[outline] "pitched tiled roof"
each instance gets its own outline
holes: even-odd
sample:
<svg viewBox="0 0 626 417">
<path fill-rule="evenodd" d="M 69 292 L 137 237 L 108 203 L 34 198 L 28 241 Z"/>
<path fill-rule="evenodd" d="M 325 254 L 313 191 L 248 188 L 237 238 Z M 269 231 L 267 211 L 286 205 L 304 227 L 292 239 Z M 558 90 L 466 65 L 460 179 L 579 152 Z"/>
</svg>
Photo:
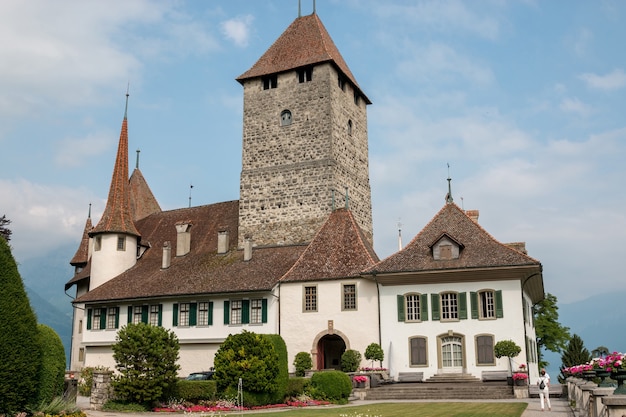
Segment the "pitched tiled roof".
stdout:
<svg viewBox="0 0 626 417">
<path fill-rule="evenodd" d="M 91 260 L 90 258 L 85 267 L 74 275 L 65 285 L 65 287 L 64 291 L 65 291 L 69 290 L 72 286 L 82 281 L 90 278 L 91 264 Z"/>
<path fill-rule="evenodd" d="M 497 241 L 477 223 L 472 220 L 455 204 L 451 203 L 445 205 L 414 239 L 402 250 L 390 256 L 371 268 L 367 272 L 386 273 L 452 270 L 480 268 L 522 266 L 542 266 L 538 261 Z M 463 246 L 459 259 L 437 260 L 433 257 L 431 247 L 444 233 Z"/>
<path fill-rule="evenodd" d="M 86 265 L 89 259 L 88 257 L 89 253 L 89 237 L 88 233 L 91 231 L 92 227 L 91 217 L 88 217 L 85 225 L 81 241 L 77 250 L 73 258 L 71 259 L 70 264 L 74 266 Z"/>
<path fill-rule="evenodd" d="M 147 183 L 139 168 L 135 168 L 129 180 L 130 194 L 130 203 L 134 221 L 136 221 L 144 218 L 151 214 L 160 212 L 161 210 L 160 206 Z"/>
<path fill-rule="evenodd" d="M 367 103 L 371 103 L 360 88 L 349 68 L 317 14 L 313 14 L 296 18 L 284 32 L 249 70 L 236 79 L 242 83 L 247 79 L 283 72 L 310 65 L 332 62 L 351 82 L 363 96 Z"/>
<path fill-rule="evenodd" d="M 252 260 L 243 261 L 243 251 L 237 250 L 238 216 L 238 200 L 209 205 L 161 212 L 151 215 L 137 222 L 137 226 L 142 236 L 142 243 L 150 246 L 134 267 L 79 298 L 74 302 L 93 302 L 202 294 L 217 294 L 271 290 L 285 272 L 294 264 L 305 248 L 304 246 L 289 246 L 258 248 L 253 249 Z M 191 251 L 187 255 L 176 257 L 176 233 L 175 224 L 181 221 L 191 224 Z M 230 251 L 226 254 L 217 254 L 217 239 L 219 231 L 229 231 Z M 165 242 L 170 242 L 172 249 L 172 258 L 170 268 L 162 269 L 162 249 Z"/>
<path fill-rule="evenodd" d="M 361 271 L 372 266 L 378 261 L 378 257 L 358 226 L 351 212 L 345 209 L 339 209 L 332 213 L 298 260 L 281 280 L 283 282 L 346 278 L 360 276 Z"/>
<path fill-rule="evenodd" d="M 102 216 L 96 227 L 92 229 L 90 236 L 101 233 L 110 232 L 126 233 L 131 235 L 140 236 L 134 224 L 130 204 L 130 196 L 128 176 L 128 137 L 127 118 L 125 113 L 122 125 L 116 159 L 115 163 L 106 207 Z"/>
</svg>

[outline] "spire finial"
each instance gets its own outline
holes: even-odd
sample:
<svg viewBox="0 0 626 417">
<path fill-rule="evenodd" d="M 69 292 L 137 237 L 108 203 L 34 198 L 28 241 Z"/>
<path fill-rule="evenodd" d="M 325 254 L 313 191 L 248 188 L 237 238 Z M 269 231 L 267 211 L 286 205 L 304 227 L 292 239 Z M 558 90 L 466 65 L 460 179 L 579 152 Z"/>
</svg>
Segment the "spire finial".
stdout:
<svg viewBox="0 0 626 417">
<path fill-rule="evenodd" d="M 139 169 L 139 161 L 140 151 L 141 153 L 140 149 L 137 149 L 136 152 L 136 169 Z"/>
<path fill-rule="evenodd" d="M 453 201 L 453 199 L 451 189 L 450 167 L 449 163 L 448 162 L 447 167 L 448 165 L 448 179 L 447 177 L 448 185 L 448 192 L 446 196 L 446 202 L 448 203 L 452 203 Z"/>
<path fill-rule="evenodd" d="M 349 209 L 349 201 L 348 186 L 345 186 L 345 208 L 348 209 Z"/>
<path fill-rule="evenodd" d="M 316 0 L 313 0 L 313 10 L 312 14 L 315 14 L 316 12 Z"/>
<path fill-rule="evenodd" d="M 193 186 L 194 185 L 190 184 L 189 197 L 189 208 L 191 208 L 192 192 Z"/>
<path fill-rule="evenodd" d="M 127 118 L 128 100 L 129 96 L 129 84 L 128 82 L 126 96 L 126 101 L 124 117 L 125 121 Z"/>
<path fill-rule="evenodd" d="M 397 223 L 398 231 L 398 249 L 399 251 L 402 250 L 402 239 L 401 230 L 402 224 L 399 219 Z"/>
<path fill-rule="evenodd" d="M 332 212 L 336 211 L 335 210 L 335 190 L 333 187 L 331 190 L 331 196 Z"/>
<path fill-rule="evenodd" d="M 91 209 L 92 205 L 93 204 L 89 203 L 88 216 L 89 220 L 91 217 Z"/>
<path fill-rule="evenodd" d="M 301 17 L 301 0 L 298 0 L 298 17 Z"/>
</svg>

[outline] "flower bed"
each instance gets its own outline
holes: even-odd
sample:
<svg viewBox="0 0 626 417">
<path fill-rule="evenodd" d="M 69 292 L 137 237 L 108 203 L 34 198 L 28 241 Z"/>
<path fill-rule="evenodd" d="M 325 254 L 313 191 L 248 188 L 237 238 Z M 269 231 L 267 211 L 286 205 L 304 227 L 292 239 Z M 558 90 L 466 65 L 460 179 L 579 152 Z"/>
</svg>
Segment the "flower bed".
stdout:
<svg viewBox="0 0 626 417">
<path fill-rule="evenodd" d="M 302 407 L 313 406 L 326 405 L 331 404 L 326 401 L 310 400 L 290 400 L 282 404 L 274 404 L 262 406 L 248 407 L 240 407 L 233 403 L 226 401 L 222 401 L 212 404 L 208 404 L 204 405 L 200 404 L 194 405 L 169 405 L 161 407 L 157 407 L 152 410 L 156 412 L 221 412 L 247 410 L 255 410 L 279 408 L 294 407 Z"/>
</svg>

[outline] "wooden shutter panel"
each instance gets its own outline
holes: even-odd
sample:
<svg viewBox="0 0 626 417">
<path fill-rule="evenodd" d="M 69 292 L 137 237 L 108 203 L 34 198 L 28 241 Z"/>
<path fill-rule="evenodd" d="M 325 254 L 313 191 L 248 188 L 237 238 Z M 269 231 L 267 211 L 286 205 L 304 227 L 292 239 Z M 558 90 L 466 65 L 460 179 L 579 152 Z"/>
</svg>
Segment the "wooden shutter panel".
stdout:
<svg viewBox="0 0 626 417">
<path fill-rule="evenodd" d="M 115 307 L 115 329 L 118 329 L 119 327 L 119 307 Z"/>
<path fill-rule="evenodd" d="M 464 292 L 458 294 L 459 300 L 459 319 L 467 319 L 467 294 Z"/>
<path fill-rule="evenodd" d="M 262 298 L 262 323 L 267 323 L 268 321 L 268 300 L 264 298 L 263 300 Z"/>
<path fill-rule="evenodd" d="M 174 303 L 173 306 L 173 326 L 178 326 L 178 307 L 179 307 L 178 303 Z"/>
<path fill-rule="evenodd" d="M 148 305 L 143 305 L 142 308 L 142 312 L 141 319 L 142 323 L 146 323 L 147 325 L 148 321 L 149 307 Z"/>
<path fill-rule="evenodd" d="M 249 323 L 250 311 L 250 300 L 242 300 L 242 318 L 241 320 L 242 324 L 247 324 Z"/>
<path fill-rule="evenodd" d="M 162 314 L 163 306 L 164 305 L 160 304 L 158 306 L 158 326 L 162 326 Z"/>
<path fill-rule="evenodd" d="M 427 321 L 428 319 L 428 298 L 427 294 L 421 294 L 420 297 L 420 310 L 421 308 L 420 317 L 421 321 Z"/>
<path fill-rule="evenodd" d="M 91 330 L 92 326 L 92 309 L 88 309 L 87 312 L 87 330 Z"/>
<path fill-rule="evenodd" d="M 107 308 L 101 308 L 100 311 L 101 315 L 100 316 L 100 329 L 106 329 L 107 321 Z"/>
<path fill-rule="evenodd" d="M 197 303 L 190 303 L 189 320 L 189 325 L 191 326 L 195 326 L 197 322 Z"/>
<path fill-rule="evenodd" d="M 496 313 L 496 317 L 499 318 L 503 318 L 503 306 L 502 291 L 498 289 L 495 293 Z"/>
<path fill-rule="evenodd" d="M 492 364 L 495 362 L 494 357 L 494 352 L 493 337 L 484 335 L 485 336 L 478 336 L 477 339 L 478 360 L 478 364 Z"/>
<path fill-rule="evenodd" d="M 224 324 L 230 324 L 230 303 L 227 299 L 225 302 L 224 300 Z"/>
<path fill-rule="evenodd" d="M 403 295 L 397 295 L 397 309 L 398 321 L 401 322 L 405 322 L 405 299 Z"/>
<path fill-rule="evenodd" d="M 208 307 L 209 308 L 208 313 L 208 325 L 213 325 L 213 303 L 214 302 L 210 301 Z"/>
<path fill-rule="evenodd" d="M 440 305 L 439 294 L 431 294 L 431 302 L 432 320 L 440 320 Z"/>
<path fill-rule="evenodd" d="M 133 310 L 133 306 L 131 305 L 132 306 L 128 306 L 127 313 L 128 317 L 127 318 L 127 324 L 130 324 L 132 321 Z"/>
<path fill-rule="evenodd" d="M 472 320 L 473 319 L 477 319 L 479 318 L 478 311 L 478 294 L 475 292 L 470 292 L 471 315 Z"/>
</svg>

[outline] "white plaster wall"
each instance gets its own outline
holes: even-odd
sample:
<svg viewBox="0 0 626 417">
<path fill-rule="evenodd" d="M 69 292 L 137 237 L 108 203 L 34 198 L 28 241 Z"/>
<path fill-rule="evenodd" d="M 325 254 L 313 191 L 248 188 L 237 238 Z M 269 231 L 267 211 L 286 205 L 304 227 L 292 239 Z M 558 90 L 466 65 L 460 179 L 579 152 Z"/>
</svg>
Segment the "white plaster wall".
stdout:
<svg viewBox="0 0 626 417">
<path fill-rule="evenodd" d="M 118 234 L 113 233 L 111 234 L 106 233 L 99 235 L 101 238 L 101 250 L 92 252 L 91 262 L 90 291 L 135 265 L 136 261 L 137 245 L 137 237 L 126 235 L 125 251 L 117 251 Z"/>
<path fill-rule="evenodd" d="M 359 351 L 363 355 L 366 348 L 370 343 L 379 343 L 377 292 L 376 286 L 373 282 L 362 279 L 340 280 L 281 284 L 280 289 L 281 306 L 280 317 L 280 326 L 281 334 L 287 344 L 290 372 L 294 372 L 293 362 L 296 354 L 300 352 L 306 352 L 311 353 L 316 347 L 315 343 L 316 339 L 328 333 L 329 320 L 333 320 L 333 327 L 335 334 L 343 335 L 346 345 L 346 349 L 353 349 Z M 357 291 L 357 311 L 342 311 L 342 284 L 351 284 L 356 283 Z M 303 287 L 317 284 L 318 296 L 318 312 L 303 312 Z M 363 359 L 362 366 L 369 366 L 368 362 Z M 314 359 L 313 365 L 315 369 L 316 364 Z"/>
<path fill-rule="evenodd" d="M 479 378 L 483 370 L 508 370 L 508 358 L 496 359 L 496 366 L 477 366 L 476 361 L 475 334 L 494 334 L 494 344 L 501 340 L 511 339 L 523 349 L 525 345 L 520 283 L 516 281 L 493 281 L 446 284 L 403 285 L 393 286 L 381 286 L 380 292 L 381 302 L 381 329 L 382 347 L 385 352 L 385 363 L 392 376 L 397 376 L 398 372 L 424 372 L 424 380 L 438 373 L 438 355 L 437 336 L 450 332 L 465 335 L 465 367 L 467 372 Z M 430 294 L 437 294 L 446 291 L 467 292 L 468 319 L 449 322 L 433 321 Z M 468 293 L 484 289 L 502 290 L 504 315 L 503 319 L 487 320 L 471 319 L 470 298 Z M 429 295 L 429 320 L 418 323 L 399 322 L 397 316 L 397 295 L 413 292 Z M 427 336 L 428 367 L 410 367 L 409 340 L 411 336 Z M 519 356 L 516 360 L 525 362 L 526 358 Z"/>
</svg>

